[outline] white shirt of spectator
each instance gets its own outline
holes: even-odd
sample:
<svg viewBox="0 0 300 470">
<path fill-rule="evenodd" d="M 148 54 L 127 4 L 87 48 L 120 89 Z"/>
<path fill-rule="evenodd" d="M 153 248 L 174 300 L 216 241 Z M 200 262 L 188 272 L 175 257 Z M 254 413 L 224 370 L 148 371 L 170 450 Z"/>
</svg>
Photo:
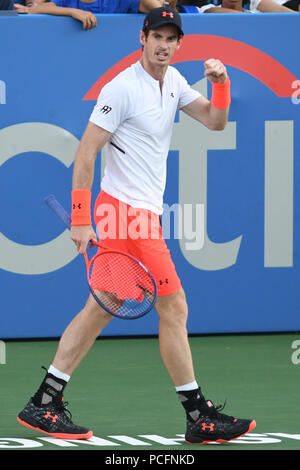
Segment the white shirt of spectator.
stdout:
<svg viewBox="0 0 300 470">
<path fill-rule="evenodd" d="M 251 11 L 257 13 L 255 12 L 260 12 L 259 8 L 258 10 L 258 5 L 260 4 L 261 0 L 250 0 L 250 9 Z M 283 5 L 288 0 L 272 0 L 276 3 L 280 5 Z"/>
<path fill-rule="evenodd" d="M 163 211 L 163 198 L 166 182 L 166 166 L 175 115 L 177 110 L 187 105 L 199 97 L 199 93 L 191 88 L 184 77 L 174 67 L 169 66 L 165 75 L 162 91 L 157 80 L 147 73 L 139 61 L 117 76 L 102 89 L 90 118 L 91 122 L 112 133 L 111 137 L 105 146 L 106 165 L 104 174 L 101 184 L 101 188 L 110 195 L 136 208 L 146 208 L 160 215 Z"/>
<path fill-rule="evenodd" d="M 212 8 L 220 8 L 222 7 L 221 3 L 220 5 L 211 4 L 207 4 L 200 7 L 198 7 L 199 13 L 203 13 L 208 10 Z M 248 13 L 253 13 L 255 12 L 251 10 L 244 10 Z M 262 0 L 253 0 L 259 2 Z M 288 1 L 286 0 L 281 0 L 284 1 Z M 258 10 L 257 11 L 258 13 Z"/>
<path fill-rule="evenodd" d="M 207 4 L 205 5 L 201 6 L 203 7 L 198 7 L 199 13 L 203 13 L 207 10 L 211 9 L 212 8 L 220 7 L 223 5 Z"/>
</svg>

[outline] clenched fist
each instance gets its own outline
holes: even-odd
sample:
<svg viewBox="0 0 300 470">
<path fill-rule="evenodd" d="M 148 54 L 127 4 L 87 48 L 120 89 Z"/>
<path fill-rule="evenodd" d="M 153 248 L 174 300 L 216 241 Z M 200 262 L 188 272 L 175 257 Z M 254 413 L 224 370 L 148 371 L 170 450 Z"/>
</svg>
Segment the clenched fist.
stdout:
<svg viewBox="0 0 300 470">
<path fill-rule="evenodd" d="M 225 82 L 227 78 L 227 73 L 226 68 L 220 60 L 211 58 L 204 62 L 205 72 L 205 76 L 211 81 L 217 83 L 225 83 Z"/>
</svg>

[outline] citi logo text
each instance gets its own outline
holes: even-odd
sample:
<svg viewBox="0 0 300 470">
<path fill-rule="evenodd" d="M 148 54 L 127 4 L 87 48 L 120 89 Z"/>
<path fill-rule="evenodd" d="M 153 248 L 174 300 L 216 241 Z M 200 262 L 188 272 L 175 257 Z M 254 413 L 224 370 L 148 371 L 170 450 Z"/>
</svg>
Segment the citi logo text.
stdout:
<svg viewBox="0 0 300 470">
<path fill-rule="evenodd" d="M 209 190 L 208 165 L 208 152 L 212 150 L 237 150 L 236 138 L 238 127 L 238 122 L 228 122 L 224 131 L 216 132 L 212 131 L 192 120 L 183 113 L 180 113 L 179 121 L 174 124 L 174 130 L 170 150 L 179 151 L 179 199 L 181 205 L 188 203 L 193 205 L 202 204 L 204 208 L 204 243 L 201 249 L 192 252 L 186 249 L 186 241 L 183 237 L 180 241 L 180 247 L 186 259 L 196 268 L 204 270 L 218 270 L 228 268 L 236 263 L 244 233 L 228 241 L 216 243 L 210 239 L 207 231 L 208 207 L 207 195 Z M 263 263 L 265 268 L 280 267 L 289 267 L 293 266 L 294 182 L 294 120 L 265 120 L 264 125 L 264 187 L 261 188 L 264 195 L 264 256 Z M 207 82 L 205 78 L 192 87 L 207 97 Z M 225 163 L 230 166 L 230 158 Z M 184 164 L 189 160 L 189 165 Z"/>
<path fill-rule="evenodd" d="M 4 81 L 0 80 L 0 104 L 6 104 L 6 85 Z"/>
<path fill-rule="evenodd" d="M 5 342 L 1 340 L 0 343 L 0 365 L 2 364 L 6 364 L 6 346 Z"/>
</svg>

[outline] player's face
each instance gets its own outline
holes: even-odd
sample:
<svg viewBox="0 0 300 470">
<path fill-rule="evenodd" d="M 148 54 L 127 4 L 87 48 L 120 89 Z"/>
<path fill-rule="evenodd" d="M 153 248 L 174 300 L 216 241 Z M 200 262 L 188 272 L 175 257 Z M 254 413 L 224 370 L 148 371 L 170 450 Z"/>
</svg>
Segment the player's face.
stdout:
<svg viewBox="0 0 300 470">
<path fill-rule="evenodd" d="M 172 59 L 175 52 L 180 46 L 180 41 L 176 27 L 171 25 L 167 25 L 162 27 L 155 30 L 150 30 L 147 38 L 142 30 L 140 38 L 143 48 L 143 55 L 146 60 L 152 65 L 156 65 L 167 66 Z"/>
</svg>

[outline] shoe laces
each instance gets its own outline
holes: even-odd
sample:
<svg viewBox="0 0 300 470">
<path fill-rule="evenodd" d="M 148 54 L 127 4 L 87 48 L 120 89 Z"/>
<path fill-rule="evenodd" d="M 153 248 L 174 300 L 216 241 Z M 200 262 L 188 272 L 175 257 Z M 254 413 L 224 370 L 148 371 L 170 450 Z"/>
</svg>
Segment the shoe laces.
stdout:
<svg viewBox="0 0 300 470">
<path fill-rule="evenodd" d="M 206 403 L 206 407 L 208 407 L 204 410 L 206 411 L 210 418 L 216 419 L 221 422 L 226 423 L 232 422 L 235 418 L 232 416 L 220 412 L 224 409 L 226 405 L 226 398 L 223 404 L 224 405 L 219 405 L 215 406 L 211 400 L 207 400 Z"/>
<path fill-rule="evenodd" d="M 72 422 L 72 415 L 70 411 L 67 407 L 68 407 L 69 403 L 68 401 L 64 401 L 63 397 L 61 397 L 61 398 L 58 402 L 58 400 L 53 401 L 53 404 L 58 413 L 62 413 L 67 420 L 71 422 Z"/>
</svg>

